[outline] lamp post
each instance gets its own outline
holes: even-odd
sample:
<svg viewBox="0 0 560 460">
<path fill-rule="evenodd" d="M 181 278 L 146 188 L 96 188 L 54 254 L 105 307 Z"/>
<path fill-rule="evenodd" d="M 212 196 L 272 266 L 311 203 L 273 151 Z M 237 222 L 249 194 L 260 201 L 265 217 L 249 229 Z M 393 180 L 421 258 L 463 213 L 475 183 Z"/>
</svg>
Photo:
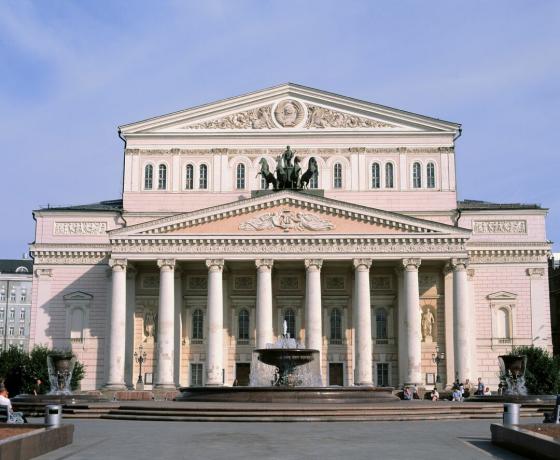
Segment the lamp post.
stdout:
<svg viewBox="0 0 560 460">
<path fill-rule="evenodd" d="M 142 366 L 146 359 L 147 354 L 146 353 L 143 349 L 142 345 L 139 346 L 138 352 L 134 352 L 134 356 L 135 360 L 139 365 L 139 373 L 136 385 L 136 389 L 138 390 L 142 390 L 144 389 L 144 385 L 142 377 Z"/>
<path fill-rule="evenodd" d="M 436 345 L 435 351 L 432 355 L 432 360 L 436 365 L 436 384 L 440 384 L 441 383 L 439 371 L 439 365 L 445 358 L 445 354 L 444 352 L 440 352 L 439 347 L 440 346 Z"/>
</svg>

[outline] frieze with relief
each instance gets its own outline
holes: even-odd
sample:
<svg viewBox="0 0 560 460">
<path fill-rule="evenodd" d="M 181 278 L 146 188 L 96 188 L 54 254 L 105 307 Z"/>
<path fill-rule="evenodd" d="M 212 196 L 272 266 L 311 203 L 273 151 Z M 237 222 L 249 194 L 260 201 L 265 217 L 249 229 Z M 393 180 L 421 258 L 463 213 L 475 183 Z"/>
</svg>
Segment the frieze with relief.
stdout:
<svg viewBox="0 0 560 460">
<path fill-rule="evenodd" d="M 502 220 L 488 221 L 473 221 L 473 232 L 479 234 L 527 234 L 527 224 L 526 220 Z"/>
<path fill-rule="evenodd" d="M 272 119 L 272 106 L 270 105 L 236 113 L 212 120 L 206 121 L 191 125 L 184 126 L 183 129 L 256 129 L 273 128 L 274 126 Z"/>
<path fill-rule="evenodd" d="M 331 230 L 335 228 L 334 224 L 327 220 L 312 214 L 300 212 L 296 212 L 289 210 L 282 210 L 282 211 L 266 213 L 254 218 L 240 224 L 239 229 L 246 231 L 259 231 L 275 229 L 276 228 L 281 229 L 285 232 L 294 231 L 302 231 L 306 230 L 313 231 L 322 231 Z"/>
<path fill-rule="evenodd" d="M 107 222 L 55 222 L 53 232 L 54 235 L 64 235 L 68 236 L 79 235 L 104 235 L 107 231 Z"/>
<path fill-rule="evenodd" d="M 370 119 L 347 113 L 337 111 L 323 107 L 308 105 L 308 116 L 305 127 L 310 128 L 394 128 L 395 126 L 390 124 Z"/>
</svg>

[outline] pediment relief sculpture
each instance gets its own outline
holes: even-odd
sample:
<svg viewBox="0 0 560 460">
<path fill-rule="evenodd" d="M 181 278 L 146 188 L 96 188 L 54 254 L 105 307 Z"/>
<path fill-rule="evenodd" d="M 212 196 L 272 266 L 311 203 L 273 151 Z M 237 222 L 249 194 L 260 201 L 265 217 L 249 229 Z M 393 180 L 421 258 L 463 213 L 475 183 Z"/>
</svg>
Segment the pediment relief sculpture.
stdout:
<svg viewBox="0 0 560 460">
<path fill-rule="evenodd" d="M 256 129 L 273 128 L 274 126 L 272 119 L 272 105 L 268 105 L 232 114 L 215 119 L 206 121 L 191 125 L 184 126 L 183 129 Z"/>
<path fill-rule="evenodd" d="M 246 231 L 259 231 L 275 229 L 279 228 L 286 232 L 293 231 L 302 231 L 306 230 L 313 231 L 326 231 L 334 229 L 335 225 L 329 221 L 313 214 L 301 212 L 296 212 L 289 210 L 284 210 L 280 211 L 266 213 L 254 218 L 248 220 L 240 224 L 239 229 Z"/>
<path fill-rule="evenodd" d="M 323 107 L 308 105 L 308 117 L 305 126 L 307 128 L 394 128 L 395 126 L 390 124 L 370 119 L 347 113 L 337 111 Z"/>
</svg>

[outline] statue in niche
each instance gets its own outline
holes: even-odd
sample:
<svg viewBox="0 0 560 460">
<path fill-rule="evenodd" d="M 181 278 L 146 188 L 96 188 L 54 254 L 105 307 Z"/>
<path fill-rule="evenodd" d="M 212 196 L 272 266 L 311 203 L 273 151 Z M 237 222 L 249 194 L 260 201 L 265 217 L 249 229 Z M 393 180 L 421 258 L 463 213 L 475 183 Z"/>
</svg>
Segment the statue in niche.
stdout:
<svg viewBox="0 0 560 460">
<path fill-rule="evenodd" d="M 156 340 L 156 332 L 157 334 L 156 328 L 157 314 L 155 314 L 151 311 L 146 311 L 144 315 L 144 342 L 148 342 L 148 341 L 152 342 Z"/>
<path fill-rule="evenodd" d="M 430 308 L 426 308 L 422 315 L 421 324 L 421 328 L 424 342 L 432 343 L 433 338 L 433 327 L 435 323 L 435 319 L 432 313 Z"/>
</svg>

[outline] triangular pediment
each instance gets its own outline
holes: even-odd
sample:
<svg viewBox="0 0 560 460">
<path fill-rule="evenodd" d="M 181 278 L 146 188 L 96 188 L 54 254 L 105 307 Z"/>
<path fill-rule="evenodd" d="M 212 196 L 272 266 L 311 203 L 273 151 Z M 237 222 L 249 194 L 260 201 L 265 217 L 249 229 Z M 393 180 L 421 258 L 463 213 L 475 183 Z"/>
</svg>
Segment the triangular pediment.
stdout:
<svg viewBox="0 0 560 460">
<path fill-rule="evenodd" d="M 499 291 L 490 294 L 486 297 L 490 300 L 493 300 L 512 301 L 516 299 L 517 295 L 513 293 L 505 291 Z"/>
<path fill-rule="evenodd" d="M 218 132 L 293 133 L 339 131 L 406 132 L 457 132 L 461 125 L 433 118 L 298 85 L 289 83 L 275 87 L 162 116 L 119 127 L 123 135 L 147 134 L 214 135 Z"/>
<path fill-rule="evenodd" d="M 111 239 L 124 239 L 132 237 L 148 238 L 161 236 L 166 238 L 197 237 L 259 237 L 264 236 L 279 237 L 296 235 L 303 236 L 353 236 L 357 238 L 376 236 L 397 237 L 411 236 L 440 237 L 467 237 L 471 234 L 469 230 L 372 208 L 361 206 L 300 192 L 286 190 L 223 205 L 172 216 L 111 231 Z"/>
</svg>

